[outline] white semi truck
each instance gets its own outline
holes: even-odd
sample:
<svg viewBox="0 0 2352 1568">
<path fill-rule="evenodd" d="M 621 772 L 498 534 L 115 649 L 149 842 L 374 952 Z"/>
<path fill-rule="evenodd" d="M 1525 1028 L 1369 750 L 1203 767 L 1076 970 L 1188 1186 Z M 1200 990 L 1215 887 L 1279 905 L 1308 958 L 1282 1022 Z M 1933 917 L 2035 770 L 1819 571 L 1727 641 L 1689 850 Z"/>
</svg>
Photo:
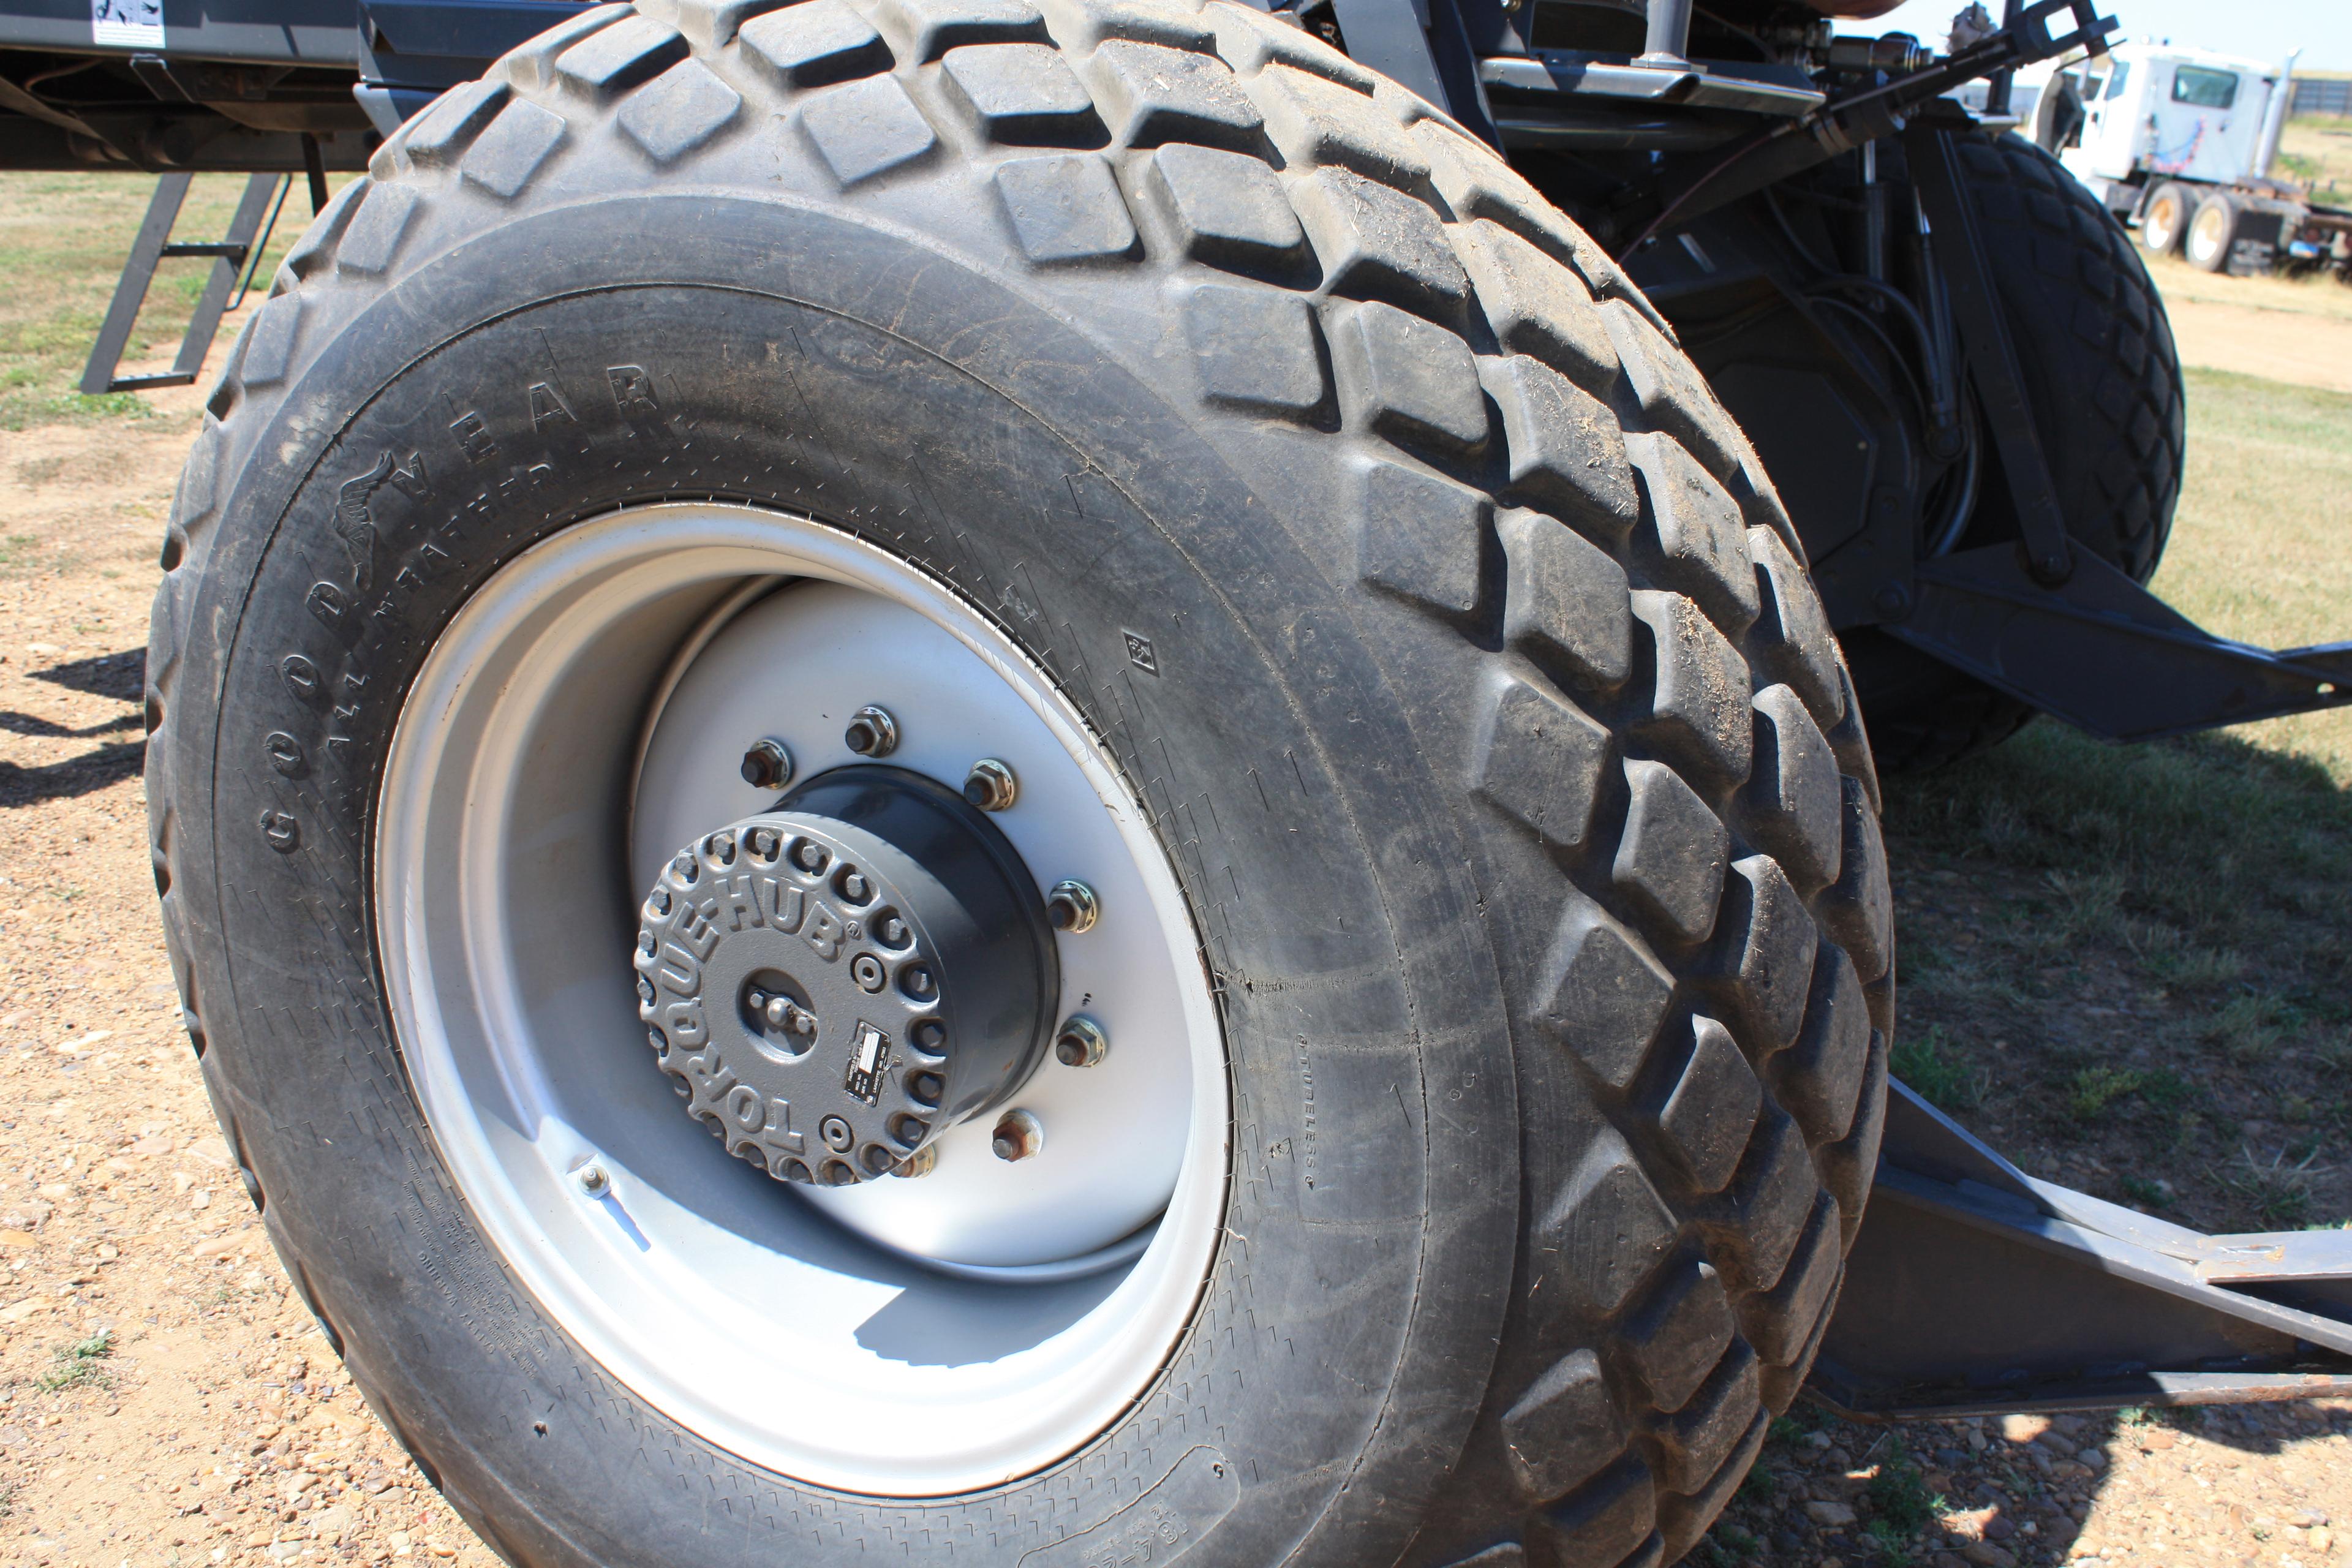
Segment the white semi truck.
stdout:
<svg viewBox="0 0 2352 1568">
<path fill-rule="evenodd" d="M 2305 189 L 2269 177 L 2286 114 L 2294 56 L 2277 65 L 2165 43 L 2125 42 L 2104 57 L 2072 61 L 2018 83 L 2012 105 L 2032 134 L 2126 223 L 2137 226 L 2143 245 L 2213 272 L 2326 267 L 2352 279 L 2352 214 L 2312 205 Z"/>
</svg>

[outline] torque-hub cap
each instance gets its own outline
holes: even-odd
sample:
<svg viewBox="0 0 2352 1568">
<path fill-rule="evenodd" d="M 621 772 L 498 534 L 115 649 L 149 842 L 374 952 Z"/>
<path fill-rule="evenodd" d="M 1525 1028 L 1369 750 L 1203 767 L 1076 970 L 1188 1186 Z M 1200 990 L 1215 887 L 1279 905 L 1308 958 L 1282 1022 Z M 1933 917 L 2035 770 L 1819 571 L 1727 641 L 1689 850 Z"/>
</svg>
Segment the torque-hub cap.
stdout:
<svg viewBox="0 0 2352 1568">
<path fill-rule="evenodd" d="M 899 1172 L 946 1127 L 999 1106 L 1043 1057 L 1059 984 L 1055 951 L 1045 907 L 1016 852 L 983 815 L 939 784 L 898 768 L 851 765 L 812 781 L 772 811 L 740 821 L 687 846 L 667 864 L 644 903 L 634 963 L 647 1039 L 693 1115 L 737 1155 L 779 1179 L 841 1186 Z"/>
</svg>

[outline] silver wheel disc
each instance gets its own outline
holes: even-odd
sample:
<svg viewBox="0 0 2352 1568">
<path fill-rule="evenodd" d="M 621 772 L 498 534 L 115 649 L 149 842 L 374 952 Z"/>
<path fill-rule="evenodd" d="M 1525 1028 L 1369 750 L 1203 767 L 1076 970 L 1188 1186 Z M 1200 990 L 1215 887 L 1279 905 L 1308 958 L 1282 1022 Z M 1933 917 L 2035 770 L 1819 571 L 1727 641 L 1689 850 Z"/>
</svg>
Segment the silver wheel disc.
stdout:
<svg viewBox="0 0 2352 1568">
<path fill-rule="evenodd" d="M 738 506 L 680 503 L 620 513 L 567 530 L 517 558 L 483 586 L 436 643 L 405 702 L 386 770 L 376 832 L 378 921 L 388 1003 L 432 1134 L 486 1234 L 556 1321 L 623 1383 L 673 1419 L 744 1458 L 818 1485 L 893 1497 L 942 1495 L 1003 1482 L 1067 1457 L 1134 1402 L 1165 1362 L 1197 1301 L 1219 1234 L 1226 1170 L 1227 1089 L 1221 1032 L 1189 913 L 1172 870 L 1117 770 L 1055 683 L 961 597 L 898 560 L 814 521 Z M 646 1047 L 630 965 L 640 898 L 679 847 L 777 802 L 741 776 L 746 747 L 771 739 L 789 752 L 796 783 L 856 762 L 844 729 L 866 704 L 887 710 L 901 738 L 888 763 L 956 789 L 982 758 L 1005 763 L 1019 785 L 1013 806 L 990 816 L 1045 890 L 1066 877 L 1094 889 L 1103 912 L 1091 931 L 1057 935 L 1063 1016 L 1084 1011 L 1111 1043 L 1093 1066 L 1045 1060 L 1011 1100 L 1044 1131 L 1036 1154 L 1012 1163 L 991 1152 L 991 1117 L 950 1129 L 929 1174 L 835 1188 L 787 1186 L 729 1156 L 687 1115 Z"/>
</svg>

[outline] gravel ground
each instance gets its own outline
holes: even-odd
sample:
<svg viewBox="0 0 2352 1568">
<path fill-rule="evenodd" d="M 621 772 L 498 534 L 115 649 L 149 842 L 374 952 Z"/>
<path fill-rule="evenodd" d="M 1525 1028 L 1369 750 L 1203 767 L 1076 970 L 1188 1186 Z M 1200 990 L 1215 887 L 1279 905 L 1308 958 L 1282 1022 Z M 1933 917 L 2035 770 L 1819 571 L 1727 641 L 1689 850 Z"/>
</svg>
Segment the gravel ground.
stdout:
<svg viewBox="0 0 2352 1568">
<path fill-rule="evenodd" d="M 0 1563 L 118 1565 L 418 1561 L 494 1562 L 410 1467 L 357 1395 L 294 1297 L 226 1161 L 182 1030 L 152 900 L 138 766 L 140 658 L 162 513 L 194 422 L 194 395 L 167 394 L 153 418 L 40 426 L 0 437 Z M 1694 1561 L 1811 1568 L 1900 1562 L 2000 1568 L 2096 1556 L 2107 1563 L 2352 1568 L 2337 1530 L 2352 1530 L 2351 1401 L 2252 1411 L 1857 1426 L 1802 1407 L 1778 1426 L 1761 1467 Z"/>
<path fill-rule="evenodd" d="M 496 1563 L 430 1489 L 365 1407 L 281 1273 L 214 1125 L 181 1022 L 153 905 L 139 772 L 141 661 L 163 510 L 194 426 L 194 393 L 159 395 L 153 418 L 46 426 L 0 435 L 0 1563 L 79 1564 L 79 1568 L 305 1561 Z"/>
</svg>

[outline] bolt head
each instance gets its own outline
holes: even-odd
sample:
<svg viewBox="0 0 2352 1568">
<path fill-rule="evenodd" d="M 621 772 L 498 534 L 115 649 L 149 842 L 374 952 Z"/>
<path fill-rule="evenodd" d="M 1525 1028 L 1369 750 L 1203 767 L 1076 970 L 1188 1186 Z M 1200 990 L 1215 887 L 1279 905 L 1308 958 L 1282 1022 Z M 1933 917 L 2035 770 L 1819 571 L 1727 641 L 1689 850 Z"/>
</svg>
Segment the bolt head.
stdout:
<svg viewBox="0 0 2352 1568">
<path fill-rule="evenodd" d="M 895 721 L 887 711 L 877 706 L 869 705 L 859 710 L 853 717 L 845 732 L 845 742 L 851 751 L 859 755 L 877 759 L 890 754 L 898 743 L 898 732 Z"/>
<path fill-rule="evenodd" d="M 1018 792 L 1017 780 L 1008 764 L 992 758 L 984 758 L 973 764 L 963 785 L 962 793 L 966 802 L 978 809 L 992 813 L 1006 810 L 1014 804 Z"/>
<path fill-rule="evenodd" d="M 1084 1015 L 1074 1015 L 1062 1024 L 1055 1037 L 1054 1047 L 1056 1060 L 1065 1066 L 1083 1068 L 1097 1065 L 1108 1053 L 1109 1043 L 1107 1032 L 1093 1019 Z"/>
<path fill-rule="evenodd" d="M 1082 933 L 1091 929 L 1099 918 L 1100 905 L 1096 894 L 1087 885 L 1074 879 L 1065 879 L 1052 888 L 1047 898 L 1047 911 L 1050 922 L 1055 930 L 1071 934 Z"/>
<path fill-rule="evenodd" d="M 898 1163 L 891 1173 L 895 1176 L 910 1179 L 926 1176 L 935 1170 L 939 1162 L 939 1152 L 936 1144 L 927 1144 Z"/>
<path fill-rule="evenodd" d="M 607 1192 L 611 1184 L 609 1175 L 600 1163 L 592 1162 L 580 1167 L 574 1175 L 575 1184 L 584 1194 L 591 1197 L 600 1197 Z"/>
<path fill-rule="evenodd" d="M 996 1125 L 992 1139 L 992 1151 L 1001 1161 L 1016 1162 L 1033 1157 L 1042 1151 L 1044 1137 L 1043 1125 L 1034 1114 L 1024 1110 L 1014 1110 L 1005 1113 Z"/>
</svg>

